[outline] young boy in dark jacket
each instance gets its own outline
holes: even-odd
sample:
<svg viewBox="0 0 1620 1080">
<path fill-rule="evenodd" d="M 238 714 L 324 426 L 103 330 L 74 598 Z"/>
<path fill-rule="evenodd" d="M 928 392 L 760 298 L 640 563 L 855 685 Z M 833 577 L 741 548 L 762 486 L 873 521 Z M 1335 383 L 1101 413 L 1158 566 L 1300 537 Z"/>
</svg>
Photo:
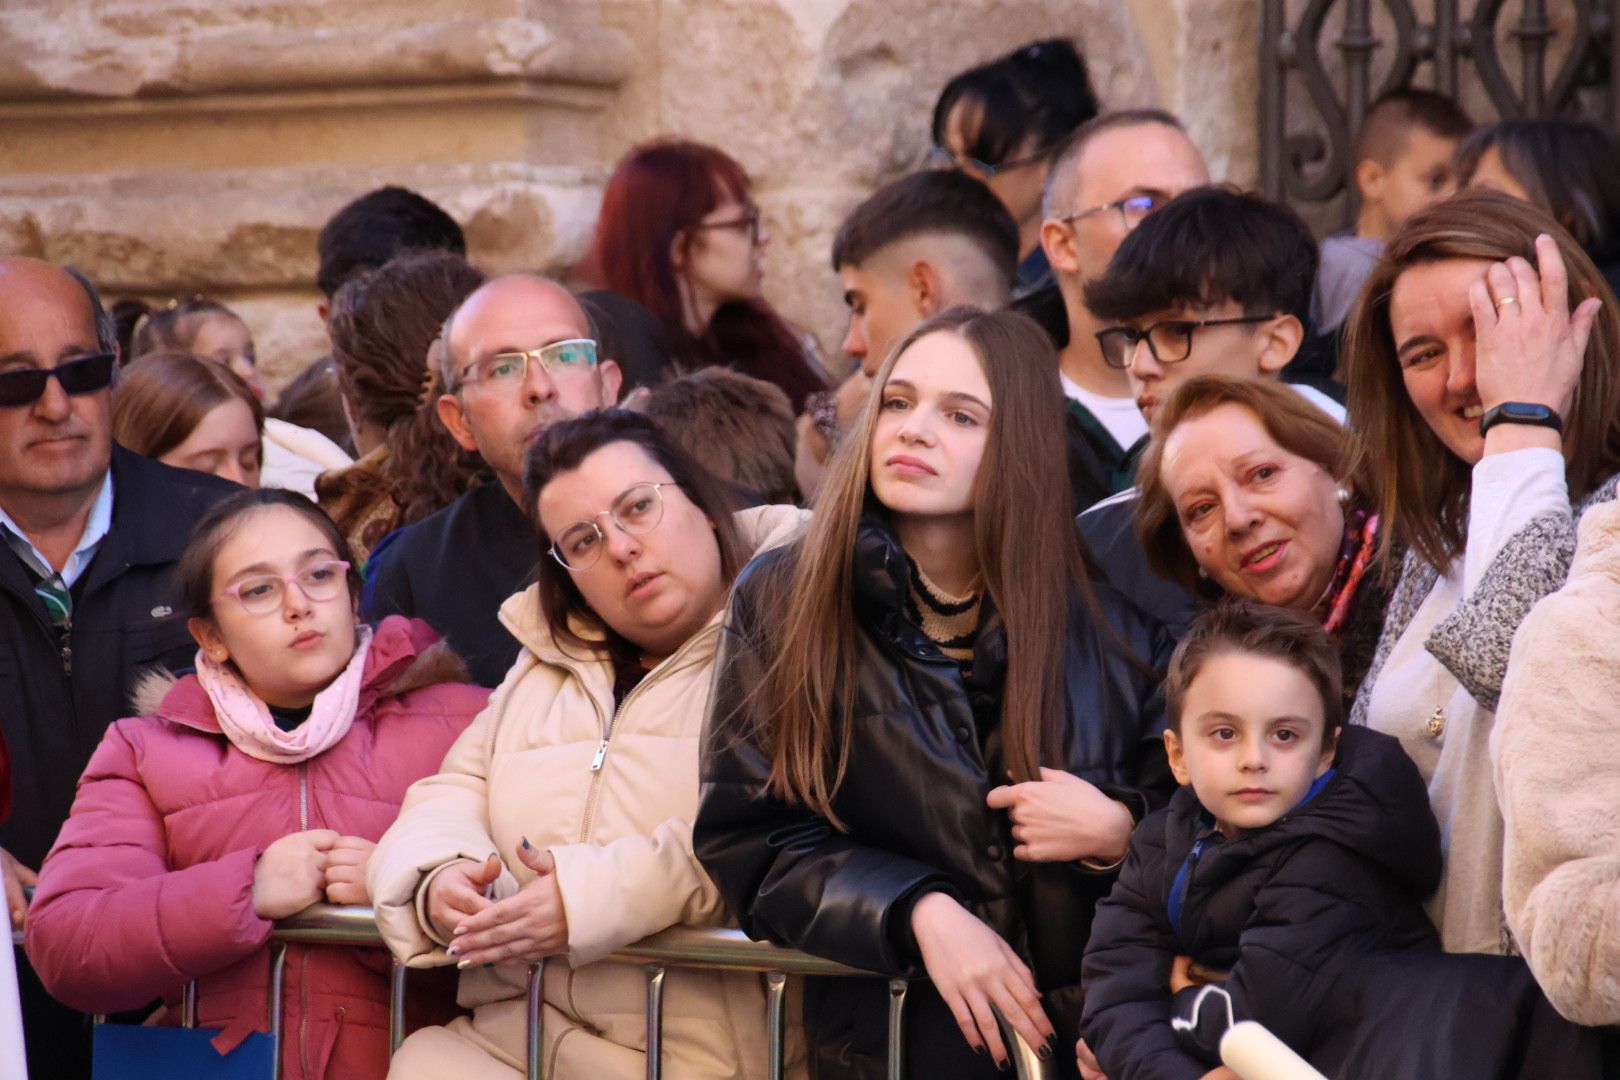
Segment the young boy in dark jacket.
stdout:
<svg viewBox="0 0 1620 1080">
<path fill-rule="evenodd" d="M 1235 1020 L 1256 1019 L 1324 1073 L 1337 1078 L 1597 1076 L 1596 1041 L 1556 1018 L 1517 958 L 1442 955 L 1421 901 L 1437 886 L 1441 864 L 1440 837 L 1420 774 L 1395 739 L 1364 728 L 1344 728 L 1337 651 L 1319 625 L 1303 615 L 1236 600 L 1201 616 L 1177 650 L 1168 675 L 1168 757 L 1181 787 L 1167 808 L 1143 819 L 1112 895 L 1100 904 L 1083 964 L 1082 1073 L 1090 1075 L 1087 1047 L 1110 1080 L 1236 1080 L 1217 1055 L 1227 1016 L 1224 1004 L 1196 1004 L 1203 982 L 1219 982 L 1230 996 Z"/>
</svg>

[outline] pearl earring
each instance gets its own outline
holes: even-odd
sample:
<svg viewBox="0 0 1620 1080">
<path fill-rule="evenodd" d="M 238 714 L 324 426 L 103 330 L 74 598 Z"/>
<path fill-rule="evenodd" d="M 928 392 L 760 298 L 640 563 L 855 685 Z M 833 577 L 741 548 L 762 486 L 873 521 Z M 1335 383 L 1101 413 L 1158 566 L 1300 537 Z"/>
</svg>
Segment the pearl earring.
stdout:
<svg viewBox="0 0 1620 1080">
<path fill-rule="evenodd" d="M 1348 503 L 1351 497 L 1351 493 L 1349 489 L 1343 486 L 1337 488 L 1337 495 L 1338 501 L 1342 504 Z"/>
</svg>

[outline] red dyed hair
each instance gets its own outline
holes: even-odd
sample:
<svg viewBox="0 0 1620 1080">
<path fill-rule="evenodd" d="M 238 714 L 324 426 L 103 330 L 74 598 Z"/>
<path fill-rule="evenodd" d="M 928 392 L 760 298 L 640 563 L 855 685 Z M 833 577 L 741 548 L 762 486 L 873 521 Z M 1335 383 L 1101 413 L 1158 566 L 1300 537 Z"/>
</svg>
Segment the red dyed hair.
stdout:
<svg viewBox="0 0 1620 1080">
<path fill-rule="evenodd" d="M 740 164 L 717 148 L 689 141 L 664 139 L 637 146 L 621 161 L 607 183 L 586 274 L 608 289 L 639 302 L 660 319 L 669 332 L 675 360 L 694 366 L 721 363 L 780 386 L 799 411 L 807 394 L 825 388 L 825 382 L 807 358 L 801 335 L 763 300 L 732 301 L 719 307 L 701 336 L 693 336 L 685 325 L 678 275 L 670 256 L 675 241 L 728 199 L 749 203 L 751 184 Z"/>
</svg>

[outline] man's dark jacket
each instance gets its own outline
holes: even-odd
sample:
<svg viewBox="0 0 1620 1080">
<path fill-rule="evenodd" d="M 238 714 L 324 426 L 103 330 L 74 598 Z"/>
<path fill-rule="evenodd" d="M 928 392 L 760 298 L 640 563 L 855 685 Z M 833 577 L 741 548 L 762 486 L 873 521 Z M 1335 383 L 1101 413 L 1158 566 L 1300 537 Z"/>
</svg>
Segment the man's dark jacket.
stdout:
<svg viewBox="0 0 1620 1080">
<path fill-rule="evenodd" d="M 0 846 L 37 870 L 69 811 L 80 775 L 111 721 L 129 715 L 129 690 L 137 675 L 151 667 L 184 668 L 193 664 L 196 646 L 186 629 L 184 608 L 173 578 L 174 567 L 198 518 L 218 499 L 241 488 L 207 474 L 173 468 L 114 446 L 111 466 L 114 494 L 113 520 L 91 563 L 72 588 L 72 626 L 64 652 L 21 558 L 0 542 L 0 728 L 12 758 L 13 814 L 0 828 Z"/>
<path fill-rule="evenodd" d="M 744 571 L 730 610 L 715 681 L 702 773 L 704 793 L 693 834 L 697 854 L 747 934 L 878 973 L 916 977 L 924 972 L 908 920 L 911 906 L 926 891 L 945 890 L 1006 939 L 1032 968 L 1063 1047 L 1073 1046 L 1078 1012 L 1079 963 L 1095 903 L 1106 894 L 1113 876 L 1073 865 L 1015 861 L 1007 814 L 985 806 L 987 792 L 1007 780 L 998 726 L 1006 658 L 1006 634 L 993 616 L 979 632 L 968 680 L 904 612 L 911 572 L 902 550 L 887 529 L 868 524 L 857 539 L 853 583 L 859 669 L 847 773 L 832 806 L 850 831 L 840 833 L 818 814 L 763 793 L 769 764 L 750 738 L 763 647 L 767 655 L 781 583 L 790 575 L 797 548 L 768 552 Z M 1069 635 L 1048 645 L 1062 651 L 1068 703 L 1057 764 L 1129 805 L 1138 819 L 1171 788 L 1161 742 L 1163 715 L 1158 676 L 1171 644 L 1162 633 L 1107 590 L 1101 601 L 1106 630 L 1076 601 Z M 806 1022 L 820 1077 L 883 1077 L 887 992 L 882 982 L 830 980 L 806 989 Z M 994 1067 L 974 1055 L 927 983 L 916 983 L 907 1002 L 910 1075 L 961 1077 Z"/>
<path fill-rule="evenodd" d="M 431 624 L 465 662 L 474 682 L 491 689 L 499 685 L 517 658 L 520 644 L 498 620 L 498 608 L 508 597 L 533 583 L 539 546 L 533 526 L 499 483 L 488 482 L 466 493 L 441 511 L 385 537 L 373 552 L 366 573 L 363 615 L 372 624 L 393 613 L 418 618 Z"/>
<path fill-rule="evenodd" d="M 1255 1019 L 1329 1076 L 1350 1080 L 1398 1077 L 1469 1080 L 1519 1076 L 1515 1062 L 1527 1063 L 1527 1076 L 1595 1077 L 1597 1042 L 1555 1017 L 1517 957 L 1445 956 L 1421 904 L 1438 885 L 1441 863 L 1440 837 L 1421 775 L 1395 739 L 1364 727 L 1344 728 L 1335 765 L 1313 796 L 1269 827 L 1222 838 L 1189 786 L 1178 790 L 1167 808 L 1141 822 L 1113 893 L 1099 905 L 1083 967 L 1086 994 L 1082 1032 L 1111 1080 L 1197 1080 L 1219 1063 L 1219 1038 L 1227 1026 L 1225 1005 L 1206 1002 L 1194 1017 L 1199 988 L 1169 993 L 1170 966 L 1177 955 L 1224 973 L 1236 1020 Z M 1194 1023 L 1178 1033 L 1170 1017 Z M 1523 1056 L 1534 1045 L 1536 1061 Z"/>
<path fill-rule="evenodd" d="M 1180 585 L 1158 575 L 1149 565 L 1146 552 L 1133 530 L 1138 496 L 1133 488 L 1095 504 L 1078 515 L 1077 525 L 1090 554 L 1110 584 L 1143 612 L 1164 626 L 1173 639 L 1180 641 L 1203 606 L 1199 598 Z"/>
</svg>

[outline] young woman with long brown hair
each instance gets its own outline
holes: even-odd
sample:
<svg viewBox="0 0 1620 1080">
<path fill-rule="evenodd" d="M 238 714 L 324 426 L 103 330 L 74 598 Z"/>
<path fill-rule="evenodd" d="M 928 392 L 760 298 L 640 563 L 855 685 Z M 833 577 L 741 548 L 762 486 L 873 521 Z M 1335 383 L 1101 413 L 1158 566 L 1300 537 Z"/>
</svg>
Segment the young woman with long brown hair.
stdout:
<svg viewBox="0 0 1620 1080">
<path fill-rule="evenodd" d="M 1150 661 L 1161 660 L 1169 642 L 1116 596 L 1090 585 L 1069 502 L 1061 395 L 1054 352 L 1039 327 L 1021 315 L 957 308 L 925 322 L 885 361 L 858 426 L 839 450 L 804 540 L 756 562 L 738 584 L 711 706 L 702 805 L 694 834 L 698 853 L 748 933 L 879 973 L 930 979 L 914 986 L 907 1004 L 908 1072 L 915 1076 L 990 1076 L 1009 1059 L 993 1008 L 1046 1057 L 1053 1039 L 1073 1045 L 1079 1009 L 1079 965 L 1095 901 L 1107 893 L 1134 822 L 1172 786 L 1158 740 L 1164 718 Z M 807 1035 L 822 1076 L 883 1076 L 885 986 L 872 982 L 807 988 Z"/>
</svg>

